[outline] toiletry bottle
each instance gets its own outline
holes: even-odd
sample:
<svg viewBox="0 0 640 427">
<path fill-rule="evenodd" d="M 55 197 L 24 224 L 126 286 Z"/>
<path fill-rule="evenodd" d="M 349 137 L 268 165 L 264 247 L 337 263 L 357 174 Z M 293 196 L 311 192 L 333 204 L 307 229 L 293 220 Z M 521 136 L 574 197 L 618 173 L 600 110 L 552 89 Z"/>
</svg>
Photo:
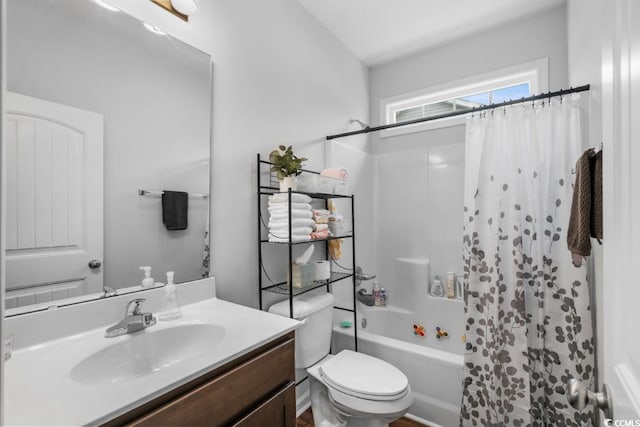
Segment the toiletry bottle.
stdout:
<svg viewBox="0 0 640 427">
<path fill-rule="evenodd" d="M 464 295 L 463 282 L 459 277 L 456 277 L 456 291 L 457 295 L 456 295 L 458 299 L 464 299 Z"/>
<path fill-rule="evenodd" d="M 155 283 L 153 278 L 151 276 L 151 266 L 142 266 L 138 268 L 142 270 L 143 270 L 145 275 L 141 283 L 143 289 L 153 288 Z"/>
<path fill-rule="evenodd" d="M 444 295 L 444 291 L 442 283 L 438 275 L 436 275 L 431 288 L 431 295 L 435 297 L 443 297 Z"/>
<path fill-rule="evenodd" d="M 456 294 L 455 289 L 455 274 L 452 272 L 448 272 L 447 275 L 446 287 L 447 293 L 447 298 L 451 299 L 455 298 Z"/>
<path fill-rule="evenodd" d="M 328 199 L 328 203 L 327 203 L 330 214 L 335 215 L 337 212 L 336 206 L 334 200 L 332 199 Z"/>
<path fill-rule="evenodd" d="M 174 283 L 174 271 L 166 272 L 167 279 L 167 283 L 164 288 L 164 296 L 163 311 L 159 315 L 159 320 L 171 320 L 179 318 L 182 314 L 178 302 L 177 298 L 176 287 Z"/>
<path fill-rule="evenodd" d="M 387 293 L 385 288 L 381 288 L 380 290 L 381 302 L 381 306 L 387 306 Z"/>
<path fill-rule="evenodd" d="M 373 281 L 373 287 L 374 305 L 376 306 L 380 306 L 381 304 L 381 293 L 379 285 L 377 281 Z"/>
</svg>

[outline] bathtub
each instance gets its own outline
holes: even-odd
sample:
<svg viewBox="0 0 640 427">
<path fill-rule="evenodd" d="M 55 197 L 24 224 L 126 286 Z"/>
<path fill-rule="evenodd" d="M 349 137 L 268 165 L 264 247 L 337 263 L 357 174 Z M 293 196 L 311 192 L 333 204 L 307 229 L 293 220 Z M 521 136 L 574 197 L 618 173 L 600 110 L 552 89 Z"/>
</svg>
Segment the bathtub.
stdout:
<svg viewBox="0 0 640 427">
<path fill-rule="evenodd" d="M 377 357 L 390 363 L 398 368 L 408 377 L 415 399 L 407 417 L 433 427 L 440 426 L 446 427 L 459 425 L 459 415 L 462 392 L 462 375 L 464 344 L 463 339 L 462 305 L 450 300 L 432 301 L 436 305 L 451 304 L 448 308 L 452 312 L 447 325 L 449 336 L 443 339 L 436 339 L 436 322 L 432 319 L 422 319 L 413 312 L 396 306 L 380 307 L 367 307 L 358 303 L 358 351 Z M 335 353 L 346 348 L 353 349 L 353 328 L 341 328 L 340 321 L 353 319 L 349 314 L 336 310 L 334 321 L 333 348 Z M 425 337 L 414 334 L 413 324 L 424 325 Z"/>
</svg>

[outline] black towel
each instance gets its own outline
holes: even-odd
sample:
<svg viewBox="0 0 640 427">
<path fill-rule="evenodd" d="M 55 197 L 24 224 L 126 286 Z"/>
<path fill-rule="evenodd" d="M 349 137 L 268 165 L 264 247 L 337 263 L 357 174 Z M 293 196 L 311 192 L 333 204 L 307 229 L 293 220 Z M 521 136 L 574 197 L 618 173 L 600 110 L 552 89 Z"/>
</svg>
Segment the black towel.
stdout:
<svg viewBox="0 0 640 427">
<path fill-rule="evenodd" d="M 167 230 L 186 230 L 188 226 L 187 216 L 188 218 L 188 193 L 177 191 L 168 191 L 164 190 L 162 196 L 162 210 L 163 222 Z"/>
</svg>

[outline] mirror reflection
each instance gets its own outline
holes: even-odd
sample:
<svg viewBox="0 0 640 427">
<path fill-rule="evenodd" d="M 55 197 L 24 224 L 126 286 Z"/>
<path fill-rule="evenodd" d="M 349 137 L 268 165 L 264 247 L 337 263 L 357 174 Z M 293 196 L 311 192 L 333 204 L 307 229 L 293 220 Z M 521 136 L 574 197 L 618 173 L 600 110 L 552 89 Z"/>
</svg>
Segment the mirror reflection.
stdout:
<svg viewBox="0 0 640 427">
<path fill-rule="evenodd" d="M 120 11 L 108 10 L 89 0 L 8 0 L 7 5 L 7 131 L 6 135 L 7 171 L 7 279 L 6 308 L 45 307 L 62 298 L 84 299 L 141 289 L 145 273 L 140 267 L 151 266 L 150 280 L 144 283 L 166 282 L 165 273 L 174 270 L 176 284 L 208 276 L 208 232 L 211 94 L 211 57 L 163 33 L 152 32 L 139 21 Z"/>
</svg>

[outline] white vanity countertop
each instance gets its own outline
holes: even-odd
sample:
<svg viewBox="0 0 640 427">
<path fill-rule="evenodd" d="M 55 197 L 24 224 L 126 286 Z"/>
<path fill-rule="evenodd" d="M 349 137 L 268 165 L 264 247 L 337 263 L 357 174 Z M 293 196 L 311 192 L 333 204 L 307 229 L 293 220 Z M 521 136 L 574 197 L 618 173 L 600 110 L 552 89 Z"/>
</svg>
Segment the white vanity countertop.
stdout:
<svg viewBox="0 0 640 427">
<path fill-rule="evenodd" d="M 100 350 L 122 341 L 130 340 L 134 334 L 111 338 L 104 338 L 105 328 L 111 325 L 16 350 L 5 364 L 5 405 L 4 424 L 9 425 L 95 425 L 108 421 L 157 397 L 270 341 L 295 329 L 300 322 L 214 298 L 204 301 L 182 306 L 183 317 L 170 321 L 159 321 L 156 325 L 135 334 L 152 333 L 159 330 L 180 325 L 203 324 L 214 324 L 224 327 L 226 334 L 222 341 L 212 352 L 170 364 L 154 372 L 142 376 L 101 383 L 83 383 L 72 379 L 71 372 L 78 363 Z"/>
</svg>

